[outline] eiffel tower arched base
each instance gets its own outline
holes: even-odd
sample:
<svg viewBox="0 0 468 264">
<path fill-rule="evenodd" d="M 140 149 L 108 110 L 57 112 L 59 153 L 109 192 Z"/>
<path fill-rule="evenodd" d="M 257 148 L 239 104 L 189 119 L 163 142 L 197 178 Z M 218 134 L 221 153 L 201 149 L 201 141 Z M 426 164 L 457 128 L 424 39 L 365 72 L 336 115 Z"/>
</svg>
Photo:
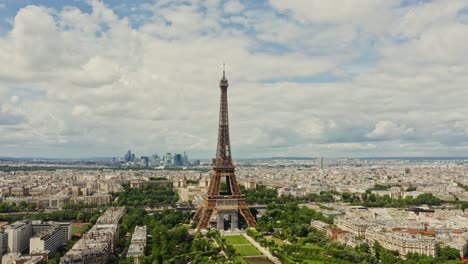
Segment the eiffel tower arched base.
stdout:
<svg viewBox="0 0 468 264">
<path fill-rule="evenodd" d="M 250 211 L 243 195 L 235 195 L 237 196 L 206 197 L 194 216 L 194 221 L 198 222 L 197 229 L 208 229 L 210 226 L 210 222 L 216 215 L 218 219 L 224 215 L 230 215 L 231 219 L 231 229 L 235 229 L 238 228 L 238 224 L 232 221 L 233 218 L 235 219 L 236 217 L 232 217 L 233 213 L 240 213 L 241 217 L 243 217 L 248 227 L 255 227 L 256 223 L 255 218 Z M 217 223 L 217 230 L 222 224 Z"/>
</svg>

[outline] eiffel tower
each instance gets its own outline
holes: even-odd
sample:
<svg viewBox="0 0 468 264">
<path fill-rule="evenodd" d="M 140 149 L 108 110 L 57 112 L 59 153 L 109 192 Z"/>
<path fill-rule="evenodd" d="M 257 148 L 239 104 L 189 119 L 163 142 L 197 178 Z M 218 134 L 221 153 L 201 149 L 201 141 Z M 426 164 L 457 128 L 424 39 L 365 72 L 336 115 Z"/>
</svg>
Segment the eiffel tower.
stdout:
<svg viewBox="0 0 468 264">
<path fill-rule="evenodd" d="M 239 213 L 245 220 L 249 227 L 254 227 L 256 222 L 247 205 L 244 194 L 242 196 L 235 174 L 235 167 L 232 161 L 229 133 L 227 90 L 229 85 L 223 68 L 223 76 L 219 84 L 221 92 L 220 99 L 220 107 L 218 137 L 216 159 L 213 169 L 213 173 L 207 194 L 204 198 L 202 205 L 198 209 L 194 216 L 194 221 L 198 222 L 197 229 L 206 229 L 209 227 L 211 218 L 216 215 L 218 230 L 224 230 L 225 220 L 230 220 L 231 226 L 231 230 L 238 228 L 238 219 Z M 222 189 L 222 182 L 225 178 L 226 188 Z"/>
</svg>

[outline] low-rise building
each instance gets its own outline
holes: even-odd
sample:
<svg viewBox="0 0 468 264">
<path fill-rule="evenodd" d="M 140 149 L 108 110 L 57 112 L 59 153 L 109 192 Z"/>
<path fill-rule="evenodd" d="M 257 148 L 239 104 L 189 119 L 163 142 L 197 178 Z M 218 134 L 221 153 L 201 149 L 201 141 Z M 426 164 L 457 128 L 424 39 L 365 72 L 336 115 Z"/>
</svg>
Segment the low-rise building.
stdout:
<svg viewBox="0 0 468 264">
<path fill-rule="evenodd" d="M 334 222 L 336 226 L 344 231 L 349 232 L 358 237 L 364 237 L 365 235 L 366 230 L 367 226 L 368 226 L 366 222 L 358 219 L 351 218 L 344 216 L 343 217 L 339 217 L 335 218 Z"/>
<path fill-rule="evenodd" d="M 326 232 L 328 231 L 329 224 L 326 223 L 318 220 L 311 220 L 310 225 L 318 230 L 320 230 Z"/>
<path fill-rule="evenodd" d="M 390 250 L 398 251 L 402 256 L 406 256 L 409 253 L 417 253 L 422 255 L 426 255 L 435 257 L 437 254 L 436 248 L 437 242 L 435 238 L 430 236 L 426 236 L 418 234 L 399 233 L 391 232 L 386 232 L 379 228 L 369 228 L 366 232 L 366 239 L 379 242 L 383 247 Z"/>
<path fill-rule="evenodd" d="M 29 194 L 29 190 L 28 188 L 20 187 L 13 187 L 12 189 L 11 187 L 11 192 L 10 192 L 12 196 L 27 196 Z"/>
<path fill-rule="evenodd" d="M 143 256 L 145 251 L 147 236 L 147 227 L 145 226 L 139 227 L 141 226 L 136 226 L 134 232 L 132 236 L 131 244 L 130 245 L 127 253 L 127 257 L 136 257 Z"/>
<path fill-rule="evenodd" d="M 71 200 L 73 202 L 77 202 L 75 203 L 81 202 L 85 204 L 90 204 L 103 205 L 110 204 L 112 198 L 110 194 L 93 194 L 95 195 L 87 196 L 80 196 L 72 197 Z"/>
<path fill-rule="evenodd" d="M 335 217 L 334 222 L 340 230 L 347 232 L 344 236 L 335 236 L 338 240 L 349 245 L 355 245 L 354 240 L 349 235 L 368 241 L 370 244 L 378 242 L 386 249 L 398 251 L 403 257 L 410 253 L 416 253 L 431 256 L 436 256 L 436 245 L 439 243 L 443 245 L 458 249 L 460 252 L 460 257 L 465 257 L 468 252 L 468 226 L 467 215 L 463 212 L 459 210 L 435 210 L 424 207 L 406 209 L 390 208 L 369 208 L 365 210 L 355 210 L 354 207 L 349 207 L 344 216 Z"/>
<path fill-rule="evenodd" d="M 82 237 L 61 259 L 60 264 L 97 264 L 108 263 L 109 255 L 114 252 L 115 246 L 118 240 L 118 227 L 120 219 L 122 218 L 125 212 L 125 208 L 121 207 L 111 207 L 97 220 L 95 225 L 86 233 Z"/>
</svg>

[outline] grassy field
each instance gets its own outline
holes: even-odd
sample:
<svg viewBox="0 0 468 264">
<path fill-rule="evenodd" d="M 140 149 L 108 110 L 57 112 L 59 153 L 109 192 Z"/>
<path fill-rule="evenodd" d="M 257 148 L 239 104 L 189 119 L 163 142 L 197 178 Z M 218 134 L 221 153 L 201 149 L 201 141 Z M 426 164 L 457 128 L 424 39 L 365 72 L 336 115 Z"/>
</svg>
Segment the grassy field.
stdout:
<svg viewBox="0 0 468 264">
<path fill-rule="evenodd" d="M 262 255 L 251 243 L 242 236 L 238 235 L 234 236 L 225 236 L 226 242 L 234 247 L 237 253 L 241 256 L 253 256 Z"/>
<path fill-rule="evenodd" d="M 224 236 L 227 242 L 228 243 L 232 245 L 243 244 L 249 244 L 251 243 L 247 241 L 247 239 L 240 235 L 235 235 L 233 236 Z"/>
<path fill-rule="evenodd" d="M 71 234 L 74 235 L 79 232 L 83 229 L 84 225 L 86 225 L 86 223 L 72 223 L 71 228 Z"/>
<path fill-rule="evenodd" d="M 234 245 L 235 250 L 240 254 L 238 255 L 245 256 L 250 256 L 263 255 L 252 245 Z"/>
</svg>

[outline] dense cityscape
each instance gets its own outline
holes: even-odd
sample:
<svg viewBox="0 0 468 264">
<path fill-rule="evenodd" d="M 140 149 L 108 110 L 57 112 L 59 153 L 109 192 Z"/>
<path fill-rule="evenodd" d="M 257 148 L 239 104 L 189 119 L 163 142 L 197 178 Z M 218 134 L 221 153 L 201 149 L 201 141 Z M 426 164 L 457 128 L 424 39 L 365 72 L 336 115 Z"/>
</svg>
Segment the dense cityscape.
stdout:
<svg viewBox="0 0 468 264">
<path fill-rule="evenodd" d="M 414 255 L 429 256 L 435 260 L 440 254 L 440 248 L 451 248 L 453 259 L 467 258 L 468 249 L 468 183 L 466 173 L 468 169 L 468 159 L 340 159 L 306 158 L 300 160 L 271 158 L 256 160 L 239 160 L 236 164 L 236 175 L 248 202 L 254 210 L 260 237 L 252 236 L 257 247 L 255 252 L 244 252 L 235 246 L 232 260 L 222 245 L 210 246 L 221 249 L 198 257 L 199 262 L 222 254 L 224 261 L 217 257 L 218 262 L 236 261 L 238 253 L 247 260 L 262 258 L 288 263 L 290 256 L 279 254 L 277 250 L 288 245 L 304 245 L 294 249 L 302 252 L 315 244 L 301 242 L 310 232 L 323 233 L 331 240 L 351 249 L 366 247 L 373 249 L 378 245 L 402 259 L 414 259 Z M 69 166 L 68 161 L 48 160 L 38 166 L 37 162 L 1 160 L 0 184 L 2 201 L 1 208 L 3 224 L 2 263 L 21 263 L 26 260 L 33 261 L 47 260 L 51 263 L 103 263 L 118 259 L 122 262 L 140 258 L 143 264 L 153 252 L 146 247 L 152 243 L 146 241 L 153 231 L 146 225 L 129 224 L 122 221 L 126 214 L 142 213 L 148 217 L 154 212 L 172 211 L 182 213 L 182 225 L 193 239 L 207 239 L 206 237 L 198 238 L 189 217 L 203 200 L 211 180 L 211 164 L 206 161 L 201 165 L 160 167 L 162 160 L 144 167 L 138 162 L 133 165 L 114 167 L 109 159 L 109 166 L 84 165 L 79 167 Z M 315 213 L 300 227 L 294 227 L 281 221 L 271 222 L 271 215 L 280 205 L 301 207 Z M 233 231 L 227 225 L 220 234 L 224 236 L 242 234 L 246 227 L 244 222 Z M 164 192 L 158 197 L 145 197 L 143 193 Z M 306 228 L 302 235 L 295 228 Z M 185 164 L 191 164 L 193 160 L 185 160 Z M 220 242 L 230 245 L 229 240 Z M 185 260 L 174 261 L 184 264 Z M 335 263 L 341 263 L 338 256 Z M 194 253 L 192 261 L 197 259 Z M 302 253 L 307 258 L 310 254 Z"/>
<path fill-rule="evenodd" d="M 354 264 L 468 264 L 468 110 L 466 106 L 468 13 L 468 0 L 355 0 L 255 0 L 202 0 L 176 1 L 154 0 L 18 1 L 0 0 L 0 121 L 0 264 L 194 264 L 217 263 L 250 264 Z"/>
</svg>

